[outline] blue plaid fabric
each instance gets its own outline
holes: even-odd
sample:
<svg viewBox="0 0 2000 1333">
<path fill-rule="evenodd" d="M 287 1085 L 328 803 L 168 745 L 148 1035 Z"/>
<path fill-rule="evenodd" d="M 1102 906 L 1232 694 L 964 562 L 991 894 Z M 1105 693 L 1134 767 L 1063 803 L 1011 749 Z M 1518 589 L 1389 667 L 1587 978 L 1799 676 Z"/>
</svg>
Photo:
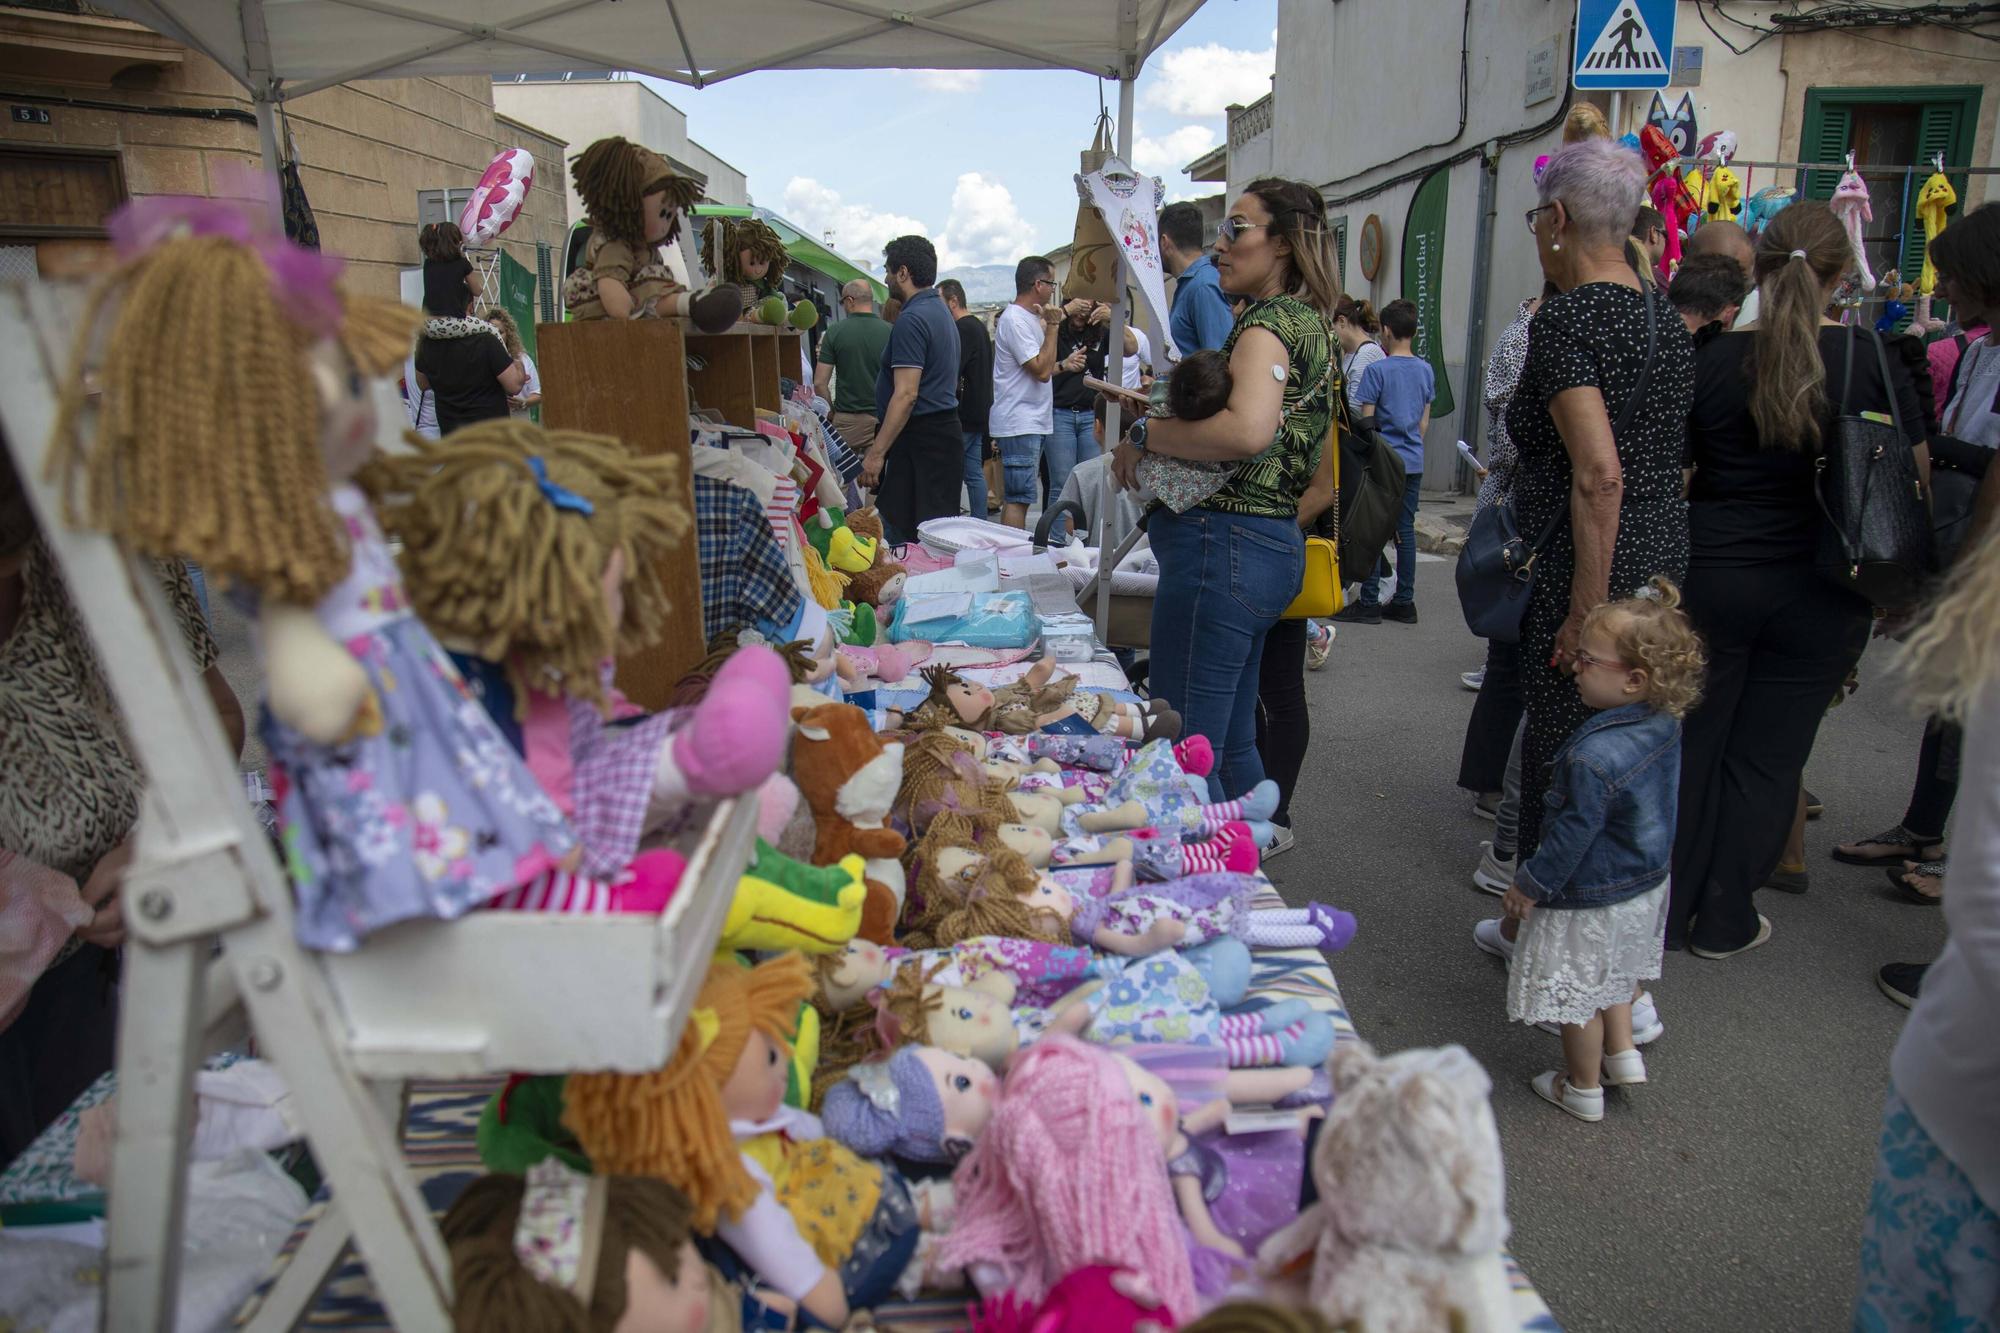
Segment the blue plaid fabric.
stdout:
<svg viewBox="0 0 2000 1333">
<path fill-rule="evenodd" d="M 705 635 L 711 641 L 721 632 L 751 627 L 775 642 L 782 642 L 803 615 L 803 599 L 758 498 L 750 491 L 713 477 L 693 477 Z"/>
</svg>

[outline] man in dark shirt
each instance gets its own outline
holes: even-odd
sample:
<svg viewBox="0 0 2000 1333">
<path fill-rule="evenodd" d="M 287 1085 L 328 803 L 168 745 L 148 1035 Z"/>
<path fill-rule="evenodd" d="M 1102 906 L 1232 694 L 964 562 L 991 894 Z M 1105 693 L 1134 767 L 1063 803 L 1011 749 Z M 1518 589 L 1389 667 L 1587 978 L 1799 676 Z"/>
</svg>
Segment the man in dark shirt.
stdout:
<svg viewBox="0 0 2000 1333">
<path fill-rule="evenodd" d="M 893 326 L 877 380 L 876 405 L 881 427 L 863 457 L 862 485 L 874 489 L 886 536 L 897 545 L 916 540 L 918 524 L 929 519 L 957 515 L 964 441 L 958 413 L 959 333 L 935 287 L 937 259 L 933 243 L 918 235 L 893 239 L 884 249 L 886 283 L 903 308 Z"/>
<path fill-rule="evenodd" d="M 964 289 L 956 279 L 948 279 L 938 284 L 938 291 L 955 322 L 960 342 L 959 398 L 958 415 L 964 435 L 964 481 L 971 515 L 986 518 L 988 494 L 984 467 L 989 452 L 988 418 L 992 403 L 993 344 L 982 322 L 967 311 Z"/>
<path fill-rule="evenodd" d="M 1065 321 L 1058 327 L 1056 347 L 1057 367 L 1051 382 L 1053 394 L 1053 430 L 1045 450 L 1047 497 L 1059 496 L 1076 464 L 1098 455 L 1101 448 L 1096 437 L 1095 399 L 1098 393 L 1083 383 L 1086 376 L 1105 381 L 1108 361 L 1110 305 L 1078 297 L 1064 303 Z M 1128 325 L 1124 341 L 1126 356 L 1137 354 L 1137 337 Z M 1064 525 L 1060 519 L 1051 532 L 1060 532 Z"/>
<path fill-rule="evenodd" d="M 424 324 L 414 357 L 420 386 L 434 392 L 439 433 L 444 437 L 461 426 L 489 419 L 506 419 L 509 415 L 508 396 L 520 392 L 526 381 L 525 367 L 509 356 L 497 332 L 487 322 L 468 317 L 455 318 L 433 317 Z"/>
</svg>

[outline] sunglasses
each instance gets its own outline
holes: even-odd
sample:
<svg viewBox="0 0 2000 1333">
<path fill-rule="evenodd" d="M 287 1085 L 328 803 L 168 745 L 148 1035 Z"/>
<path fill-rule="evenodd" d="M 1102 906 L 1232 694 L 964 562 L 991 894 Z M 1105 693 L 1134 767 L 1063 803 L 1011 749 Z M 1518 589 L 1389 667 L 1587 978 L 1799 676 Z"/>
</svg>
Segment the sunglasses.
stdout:
<svg viewBox="0 0 2000 1333">
<path fill-rule="evenodd" d="M 1223 219 L 1218 228 L 1219 239 L 1233 244 L 1244 231 L 1259 228 L 1269 228 L 1270 223 L 1257 223 L 1232 216 Z"/>
</svg>

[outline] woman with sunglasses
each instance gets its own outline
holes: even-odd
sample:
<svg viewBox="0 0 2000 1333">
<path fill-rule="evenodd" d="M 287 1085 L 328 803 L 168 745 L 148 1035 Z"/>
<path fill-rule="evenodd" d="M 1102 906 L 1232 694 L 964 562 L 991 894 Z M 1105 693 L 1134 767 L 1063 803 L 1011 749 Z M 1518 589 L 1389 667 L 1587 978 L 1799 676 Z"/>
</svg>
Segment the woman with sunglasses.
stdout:
<svg viewBox="0 0 2000 1333">
<path fill-rule="evenodd" d="M 1223 347 L 1234 380 L 1226 408 L 1205 420 L 1141 419 L 1115 453 L 1113 468 L 1122 486 L 1132 488 L 1142 450 L 1187 460 L 1237 463 L 1227 483 L 1204 503 L 1178 514 L 1160 506 L 1149 517 L 1146 528 L 1161 571 L 1151 627 L 1151 689 L 1182 715 L 1187 732 L 1209 737 L 1220 759 L 1208 780 L 1217 800 L 1246 793 L 1266 777 L 1255 744 L 1260 668 L 1268 635 L 1301 586 L 1304 548 L 1299 503 L 1320 468 L 1340 386 L 1329 323 L 1339 292 L 1329 226 L 1317 191 L 1296 182 L 1267 177 L 1250 183 L 1224 219 L 1215 252 L 1221 290 L 1248 303 Z"/>
</svg>

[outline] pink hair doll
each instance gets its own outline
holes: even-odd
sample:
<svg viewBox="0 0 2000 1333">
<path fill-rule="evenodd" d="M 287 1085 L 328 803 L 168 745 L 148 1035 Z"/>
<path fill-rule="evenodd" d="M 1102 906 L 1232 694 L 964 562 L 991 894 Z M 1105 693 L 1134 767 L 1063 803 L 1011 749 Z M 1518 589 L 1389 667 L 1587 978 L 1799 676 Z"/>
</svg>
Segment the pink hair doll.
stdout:
<svg viewBox="0 0 2000 1333">
<path fill-rule="evenodd" d="M 1011 1288 L 1021 1299 L 1039 1303 L 1072 1271 L 1099 1263 L 1130 1270 L 1148 1279 L 1174 1321 L 1194 1317 L 1198 1297 L 1164 1151 L 1116 1055 L 1078 1040 L 1052 1034 L 1012 1061 L 994 1117 L 954 1175 L 957 1221 L 936 1257 L 944 1268 L 969 1268 L 981 1290 L 991 1295 Z"/>
</svg>

